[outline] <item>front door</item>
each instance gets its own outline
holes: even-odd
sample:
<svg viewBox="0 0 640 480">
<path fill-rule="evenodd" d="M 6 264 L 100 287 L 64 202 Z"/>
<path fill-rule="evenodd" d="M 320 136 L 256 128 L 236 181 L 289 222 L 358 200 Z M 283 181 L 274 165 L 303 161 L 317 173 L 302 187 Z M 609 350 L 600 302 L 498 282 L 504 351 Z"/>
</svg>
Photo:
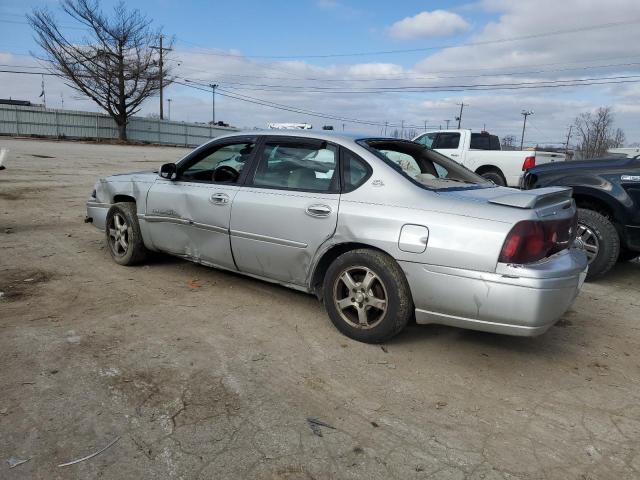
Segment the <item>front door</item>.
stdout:
<svg viewBox="0 0 640 480">
<path fill-rule="evenodd" d="M 240 271 L 296 285 L 304 285 L 312 258 L 321 244 L 333 235 L 336 227 L 339 202 L 338 148 L 326 142 L 312 139 L 288 137 L 268 137 L 265 142 L 244 187 L 236 194 L 232 208 L 230 229 L 232 249 L 237 266 Z"/>
<path fill-rule="evenodd" d="M 239 184 L 243 177 L 244 165 L 248 165 L 255 146 L 255 138 L 236 138 L 212 144 L 198 152 L 179 166 L 176 180 L 158 179 L 150 190 L 147 199 L 147 215 L 145 216 L 152 240 L 156 247 L 167 252 L 187 257 L 193 260 L 230 269 L 235 269 L 229 238 L 229 223 L 232 203 L 239 189 Z"/>
</svg>

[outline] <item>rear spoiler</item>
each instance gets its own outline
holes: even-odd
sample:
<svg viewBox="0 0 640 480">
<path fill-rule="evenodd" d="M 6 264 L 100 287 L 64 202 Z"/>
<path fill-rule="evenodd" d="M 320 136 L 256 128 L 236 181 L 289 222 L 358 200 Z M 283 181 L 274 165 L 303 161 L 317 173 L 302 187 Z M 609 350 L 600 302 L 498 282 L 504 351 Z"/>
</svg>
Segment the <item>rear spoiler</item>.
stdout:
<svg viewBox="0 0 640 480">
<path fill-rule="evenodd" d="M 533 209 L 552 205 L 561 208 L 567 208 L 571 206 L 572 194 L 572 188 L 568 187 L 547 187 L 533 190 L 520 191 L 503 195 L 489 200 L 490 203 L 514 207 L 524 209 Z M 557 204 L 567 204 L 565 205 L 559 205 Z"/>
</svg>

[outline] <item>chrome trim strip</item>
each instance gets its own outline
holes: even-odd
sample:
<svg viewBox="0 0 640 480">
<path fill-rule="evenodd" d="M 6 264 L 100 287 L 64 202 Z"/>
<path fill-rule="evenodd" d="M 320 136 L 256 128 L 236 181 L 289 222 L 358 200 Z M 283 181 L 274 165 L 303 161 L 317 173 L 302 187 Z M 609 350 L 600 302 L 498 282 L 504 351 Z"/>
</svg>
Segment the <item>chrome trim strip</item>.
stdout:
<svg viewBox="0 0 640 480">
<path fill-rule="evenodd" d="M 190 225 L 196 228 L 211 231 L 218 233 L 228 234 L 229 233 L 227 228 L 213 225 L 210 225 L 192 221 L 187 219 L 173 217 L 148 215 L 142 214 L 137 214 L 138 218 L 146 221 L 150 223 L 173 223 L 183 225 Z"/>
<path fill-rule="evenodd" d="M 301 249 L 307 248 L 307 244 L 295 241 L 262 235 L 253 233 L 237 231 L 230 231 L 231 235 L 236 237 L 259 241 Z"/>
<path fill-rule="evenodd" d="M 188 225 L 192 223 L 189 219 L 178 218 L 165 216 L 156 216 L 150 215 L 138 214 L 138 218 L 142 219 L 150 223 L 157 223 L 161 222 L 181 224 L 184 225 Z"/>
<path fill-rule="evenodd" d="M 229 232 L 227 228 L 211 225 L 196 222 L 192 222 L 192 226 L 196 228 L 202 229 L 204 230 L 216 232 L 216 233 L 229 234 Z"/>
</svg>

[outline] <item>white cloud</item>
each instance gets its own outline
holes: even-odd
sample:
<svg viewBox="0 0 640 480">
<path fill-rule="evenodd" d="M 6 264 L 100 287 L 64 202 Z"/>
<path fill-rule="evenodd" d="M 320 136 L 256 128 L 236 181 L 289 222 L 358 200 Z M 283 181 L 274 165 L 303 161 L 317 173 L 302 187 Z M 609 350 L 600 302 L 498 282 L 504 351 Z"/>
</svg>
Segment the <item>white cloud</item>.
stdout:
<svg viewBox="0 0 640 480">
<path fill-rule="evenodd" d="M 420 13 L 412 17 L 407 17 L 394 23 L 388 30 L 389 35 L 393 38 L 401 40 L 406 40 L 448 36 L 468 30 L 469 26 L 468 22 L 459 15 L 445 10 L 435 10 L 431 12 L 425 11 Z"/>
</svg>

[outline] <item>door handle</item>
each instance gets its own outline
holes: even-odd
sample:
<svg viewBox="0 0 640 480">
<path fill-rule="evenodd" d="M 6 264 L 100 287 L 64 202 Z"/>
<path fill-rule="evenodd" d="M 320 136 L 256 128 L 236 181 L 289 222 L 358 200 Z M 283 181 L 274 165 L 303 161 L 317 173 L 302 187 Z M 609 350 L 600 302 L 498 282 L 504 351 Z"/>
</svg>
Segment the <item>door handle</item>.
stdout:
<svg viewBox="0 0 640 480">
<path fill-rule="evenodd" d="M 331 214 L 332 210 L 330 206 L 326 205 L 318 204 L 314 204 L 316 205 L 311 205 L 306 208 L 306 213 L 313 217 L 327 217 Z"/>
<path fill-rule="evenodd" d="M 209 200 L 212 204 L 217 205 L 226 205 L 229 201 L 229 197 L 227 194 L 221 193 L 215 193 L 210 196 Z"/>
</svg>

